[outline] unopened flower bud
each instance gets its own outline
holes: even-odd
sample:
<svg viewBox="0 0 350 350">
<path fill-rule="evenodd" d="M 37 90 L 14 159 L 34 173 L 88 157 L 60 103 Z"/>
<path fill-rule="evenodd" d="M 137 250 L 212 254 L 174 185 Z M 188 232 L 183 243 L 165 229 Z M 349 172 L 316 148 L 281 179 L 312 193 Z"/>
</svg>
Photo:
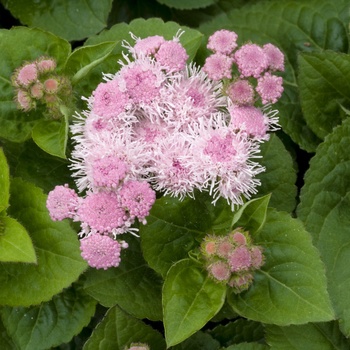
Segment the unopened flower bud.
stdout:
<svg viewBox="0 0 350 350">
<path fill-rule="evenodd" d="M 130 347 L 125 347 L 125 350 L 150 350 L 149 346 L 147 344 L 141 343 L 132 343 L 131 342 Z"/>
<path fill-rule="evenodd" d="M 59 83 L 57 79 L 53 78 L 50 78 L 45 81 L 44 82 L 44 88 L 47 93 L 52 94 L 56 93 L 58 91 L 59 87 Z"/>
<path fill-rule="evenodd" d="M 228 283 L 230 287 L 232 287 L 234 292 L 237 293 L 239 293 L 249 288 L 253 281 L 253 275 L 250 273 L 243 273 L 245 274 L 234 275 L 230 280 Z"/>
<path fill-rule="evenodd" d="M 36 63 L 38 69 L 40 73 L 44 73 L 51 72 L 56 68 L 56 64 L 55 59 L 42 57 L 43 58 L 39 58 Z"/>
<path fill-rule="evenodd" d="M 43 89 L 43 85 L 39 82 L 38 82 L 34 84 L 30 87 L 30 94 L 33 98 L 37 99 L 41 99 L 42 98 L 44 93 Z"/>
<path fill-rule="evenodd" d="M 27 87 L 31 84 L 37 80 L 38 76 L 37 68 L 35 64 L 33 63 L 29 63 L 20 68 L 15 73 L 15 77 L 14 81 L 18 86 Z"/>
<path fill-rule="evenodd" d="M 28 111 L 34 108 L 35 108 L 35 103 L 31 98 L 29 94 L 24 90 L 19 89 L 17 93 L 17 96 L 16 101 L 19 109 L 21 109 L 24 111 Z"/>
<path fill-rule="evenodd" d="M 231 272 L 229 267 L 228 264 L 222 261 L 218 261 L 208 266 L 208 271 L 210 276 L 216 280 L 222 282 L 227 282 L 231 276 Z"/>
</svg>

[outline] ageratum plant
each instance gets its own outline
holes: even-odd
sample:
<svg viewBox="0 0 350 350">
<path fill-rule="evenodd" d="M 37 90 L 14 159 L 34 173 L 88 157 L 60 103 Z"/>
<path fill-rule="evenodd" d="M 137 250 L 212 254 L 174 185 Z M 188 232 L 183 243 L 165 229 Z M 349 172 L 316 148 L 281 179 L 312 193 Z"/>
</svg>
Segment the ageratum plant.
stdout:
<svg viewBox="0 0 350 350">
<path fill-rule="evenodd" d="M 347 161 L 349 99 L 348 40 L 349 6 L 346 1 L 250 1 L 240 4 L 229 4 L 224 1 L 143 1 L 137 4 L 106 1 L 22 3 L 2 1 L 0 25 L 0 77 L 0 175 L 0 344 L 2 349 L 161 349 L 331 349 L 348 349 L 350 333 L 347 260 L 349 243 Z"/>
</svg>

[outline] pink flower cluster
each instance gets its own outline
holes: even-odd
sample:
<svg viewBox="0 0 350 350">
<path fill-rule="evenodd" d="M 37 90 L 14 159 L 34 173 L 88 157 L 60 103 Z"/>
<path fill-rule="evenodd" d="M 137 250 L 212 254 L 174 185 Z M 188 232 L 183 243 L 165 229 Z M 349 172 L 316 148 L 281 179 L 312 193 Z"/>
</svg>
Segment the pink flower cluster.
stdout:
<svg viewBox="0 0 350 350">
<path fill-rule="evenodd" d="M 72 190 L 65 188 L 55 189 L 51 195 L 55 200 L 48 200 L 48 207 L 52 218 L 60 220 L 65 212 L 67 217 L 81 222 L 81 234 L 86 241 L 93 235 L 103 235 L 115 240 L 119 234 L 137 231 L 133 224 L 137 220 L 144 224 L 156 197 L 155 191 L 182 199 L 186 196 L 194 197 L 196 191 L 207 191 L 213 197 L 213 205 L 222 196 L 234 208 L 255 193 L 260 182 L 255 176 L 265 170 L 256 160 L 259 156 L 261 142 L 266 141 L 277 122 L 276 111 L 270 111 L 253 106 L 253 102 L 245 104 L 235 104 L 227 94 L 226 82 L 213 78 L 200 67 L 187 62 L 188 56 L 180 41 L 181 32 L 170 41 L 158 35 L 142 39 L 132 36 L 136 44 L 123 43 L 128 52 L 123 54 L 123 59 L 119 61 L 120 68 L 115 74 L 104 74 L 104 79 L 86 100 L 88 109 L 76 114 L 71 130 L 75 144 L 72 153 L 71 169 L 79 192 L 86 193 L 82 198 L 72 199 Z M 209 41 L 212 49 L 228 57 L 236 47 L 236 34 L 232 33 L 223 38 L 213 36 Z M 85 252 L 87 245 L 82 245 L 83 256 L 89 256 Z M 92 266 L 101 267 L 99 263 L 88 263 Z M 248 88 L 242 79 L 242 89 Z M 116 257 L 120 251 L 116 248 Z"/>
<path fill-rule="evenodd" d="M 212 80 L 232 80 L 227 84 L 226 92 L 233 104 L 239 106 L 252 106 L 260 98 L 263 105 L 267 104 L 276 103 L 283 93 L 282 78 L 273 74 L 275 71 L 284 71 L 284 55 L 277 47 L 270 43 L 261 46 L 250 43 L 245 44 L 238 48 L 238 45 L 236 41 L 238 37 L 236 33 L 226 30 L 219 30 L 210 37 L 207 46 L 214 53 L 207 58 L 203 69 Z M 232 75 L 233 71 L 238 71 L 237 78 Z M 235 112 L 230 114 L 235 118 Z M 240 116 L 236 118 L 240 123 Z"/>
<path fill-rule="evenodd" d="M 203 241 L 201 245 L 201 253 L 205 260 L 205 265 L 210 277 L 219 282 L 227 284 L 232 287 L 235 293 L 239 293 L 249 288 L 253 281 L 253 272 L 261 267 L 264 262 L 264 258 L 261 247 L 253 245 L 251 238 L 248 232 L 238 228 L 226 236 L 222 236 L 208 235 Z"/>
<path fill-rule="evenodd" d="M 68 79 L 55 73 L 56 66 L 56 62 L 53 58 L 47 57 L 41 57 L 36 60 L 28 63 L 24 63 L 21 67 L 17 68 L 12 76 L 12 83 L 16 90 L 15 100 L 17 107 L 23 111 L 27 112 L 36 108 L 38 104 L 43 104 L 46 108 L 46 113 L 50 118 L 59 119 L 62 115 L 60 111 L 60 105 L 63 103 L 67 104 L 71 99 L 72 94 L 71 85 Z"/>
</svg>

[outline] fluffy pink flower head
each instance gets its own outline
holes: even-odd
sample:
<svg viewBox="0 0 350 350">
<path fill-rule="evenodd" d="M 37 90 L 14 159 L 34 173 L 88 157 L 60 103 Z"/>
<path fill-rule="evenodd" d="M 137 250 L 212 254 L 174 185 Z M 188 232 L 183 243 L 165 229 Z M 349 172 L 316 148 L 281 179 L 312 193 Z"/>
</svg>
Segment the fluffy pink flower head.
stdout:
<svg viewBox="0 0 350 350">
<path fill-rule="evenodd" d="M 231 31 L 225 30 L 221 30 L 217 31 L 209 37 L 208 41 L 207 48 L 215 52 L 220 53 L 227 55 L 229 55 L 235 50 L 237 46 L 237 42 L 236 42 L 238 37 L 236 33 Z"/>
<path fill-rule="evenodd" d="M 58 79 L 52 78 L 48 78 L 50 79 L 45 80 L 43 84 L 45 91 L 50 94 L 53 94 L 57 92 L 59 88 L 60 83 L 59 83 Z"/>
<path fill-rule="evenodd" d="M 263 104 L 272 103 L 276 103 L 281 96 L 284 90 L 282 85 L 283 81 L 282 77 L 272 75 L 268 72 L 258 79 L 258 83 L 256 89 L 260 96 Z"/>
<path fill-rule="evenodd" d="M 177 72 L 182 70 L 185 68 L 187 59 L 188 59 L 188 55 L 186 51 L 182 45 L 178 41 L 175 40 L 171 41 L 166 41 L 162 43 L 158 51 L 155 55 L 156 60 L 160 63 L 161 66 L 165 68 L 166 71 L 171 72 Z"/>
<path fill-rule="evenodd" d="M 16 78 L 16 83 L 21 86 L 23 87 L 27 87 L 32 83 L 36 81 L 38 77 L 38 73 L 36 64 L 34 63 L 28 63 L 22 67 L 17 71 Z"/>
<path fill-rule="evenodd" d="M 125 225 L 128 219 L 126 212 L 121 206 L 116 193 L 112 192 L 99 192 L 95 193 L 89 193 L 80 205 L 77 212 L 79 219 L 82 223 L 87 225 L 94 231 L 102 233 L 119 232 L 118 229 L 123 228 Z"/>
<path fill-rule="evenodd" d="M 17 92 L 16 101 L 18 108 L 24 111 L 28 111 L 35 107 L 35 101 L 33 101 L 27 91 L 19 89 Z"/>
<path fill-rule="evenodd" d="M 252 105 L 254 102 L 254 89 L 252 85 L 250 84 L 248 80 L 239 79 L 230 84 L 227 89 L 226 92 L 233 104 L 238 105 Z"/>
<path fill-rule="evenodd" d="M 261 110 L 253 106 L 233 106 L 235 105 L 229 107 L 229 111 L 231 116 L 230 127 L 234 130 L 239 130 L 243 131 L 253 138 L 262 139 L 262 140 L 267 138 L 268 124 L 268 119 Z"/>
<path fill-rule="evenodd" d="M 274 45 L 270 43 L 263 45 L 263 49 L 268 59 L 268 68 L 273 71 L 284 71 L 284 55 L 281 50 Z"/>
<path fill-rule="evenodd" d="M 137 217 L 140 221 L 145 221 L 145 217 L 149 215 L 150 210 L 152 207 L 156 199 L 156 193 L 151 187 L 148 182 L 142 181 L 137 181 L 131 180 L 124 183 L 123 187 L 120 189 L 119 193 L 121 205 L 128 211 L 131 218 Z"/>
<path fill-rule="evenodd" d="M 89 266 L 93 267 L 97 269 L 107 269 L 111 267 L 118 267 L 121 261 L 120 256 L 122 245 L 117 241 L 106 235 L 102 235 L 98 233 L 94 233 L 80 240 L 80 244 L 81 254 L 84 259 L 88 262 Z"/>
<path fill-rule="evenodd" d="M 33 98 L 37 99 L 41 99 L 43 97 L 44 93 L 43 86 L 40 82 L 35 82 L 30 88 L 30 94 Z"/>
<path fill-rule="evenodd" d="M 262 253 L 262 248 L 257 246 L 253 246 L 252 248 L 251 246 L 251 254 L 252 266 L 253 268 L 258 269 L 263 265 L 264 261 L 264 257 Z"/>
<path fill-rule="evenodd" d="M 118 116 L 120 113 L 124 112 L 129 100 L 127 95 L 121 91 L 120 91 L 118 83 L 115 79 L 104 83 L 100 83 L 93 93 L 94 100 L 93 98 L 92 112 L 99 116 L 110 118 L 114 116 Z"/>
<path fill-rule="evenodd" d="M 159 95 L 160 85 L 159 79 L 153 70 L 141 64 L 136 64 L 132 66 L 126 66 L 122 68 L 121 76 L 125 83 L 126 92 L 131 99 L 133 103 L 137 104 L 142 103 L 148 104 Z"/>
<path fill-rule="evenodd" d="M 117 188 L 125 177 L 128 171 L 128 167 L 125 162 L 116 156 L 110 155 L 105 157 L 99 158 L 92 162 L 92 179 L 93 185 L 100 187 L 104 187 Z"/>
<path fill-rule="evenodd" d="M 218 256 L 223 258 L 227 258 L 229 255 L 234 249 L 235 248 L 233 244 L 225 237 L 223 239 L 219 240 L 219 241 L 217 244 L 217 254 Z"/>
<path fill-rule="evenodd" d="M 227 282 L 231 275 L 231 272 L 229 267 L 227 263 L 223 261 L 217 261 L 212 264 L 208 266 L 208 271 L 210 275 L 211 276 L 216 280 L 222 282 Z"/>
<path fill-rule="evenodd" d="M 205 65 L 204 63 L 203 69 L 208 75 L 210 79 L 215 80 L 220 80 L 224 78 L 232 79 L 232 70 L 233 58 L 230 57 L 220 53 L 216 53 L 206 58 Z"/>
<path fill-rule="evenodd" d="M 153 36 L 141 39 L 137 39 L 135 44 L 132 50 L 136 56 L 142 56 L 155 55 L 159 48 L 165 41 L 164 37 L 157 35 Z"/>
<path fill-rule="evenodd" d="M 204 149 L 204 154 L 209 155 L 213 162 L 219 162 L 223 163 L 227 162 L 231 162 L 233 158 L 237 152 L 234 146 L 232 134 L 228 134 L 224 137 L 215 134 L 207 141 L 207 145 Z"/>
<path fill-rule="evenodd" d="M 228 257 L 228 261 L 230 268 L 232 272 L 243 271 L 247 270 L 251 267 L 252 263 L 251 254 L 249 250 L 246 246 L 240 246 L 230 253 Z"/>
<path fill-rule="evenodd" d="M 263 49 L 259 46 L 255 44 L 245 44 L 236 51 L 234 55 L 235 61 L 238 67 L 241 77 L 251 77 L 258 78 L 268 67 L 269 63 L 268 58 Z"/>
<path fill-rule="evenodd" d="M 45 73 L 53 71 L 56 67 L 56 61 L 54 60 L 55 59 L 42 57 L 43 58 L 39 58 L 36 63 L 38 69 L 40 73 Z"/>
<path fill-rule="evenodd" d="M 66 218 L 72 218 L 75 216 L 79 201 L 78 196 L 74 190 L 69 188 L 67 184 L 61 185 L 56 186 L 53 190 L 49 192 L 46 203 L 46 206 L 49 212 L 50 216 L 53 221 L 60 221 Z"/>
<path fill-rule="evenodd" d="M 231 235 L 234 242 L 239 245 L 245 245 L 247 244 L 247 240 L 246 236 L 242 233 L 238 231 L 234 232 L 233 231 Z"/>
</svg>

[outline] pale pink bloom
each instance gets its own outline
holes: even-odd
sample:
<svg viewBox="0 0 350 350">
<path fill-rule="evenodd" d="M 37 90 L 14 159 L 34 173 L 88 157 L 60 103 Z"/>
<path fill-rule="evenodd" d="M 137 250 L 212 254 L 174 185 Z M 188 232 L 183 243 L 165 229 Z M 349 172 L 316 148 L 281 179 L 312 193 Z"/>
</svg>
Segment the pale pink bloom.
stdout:
<svg viewBox="0 0 350 350">
<path fill-rule="evenodd" d="M 232 235 L 233 240 L 239 245 L 246 245 L 247 243 L 247 239 L 245 235 L 243 233 L 239 232 L 233 232 Z"/>
<path fill-rule="evenodd" d="M 241 77 L 252 77 L 257 78 L 268 68 L 269 62 L 268 58 L 263 49 L 259 46 L 255 44 L 245 44 L 236 51 L 234 55 L 235 63 L 237 64 Z"/>
<path fill-rule="evenodd" d="M 94 233 L 80 240 L 81 255 L 88 263 L 92 267 L 98 269 L 107 269 L 111 267 L 118 267 L 121 261 L 120 256 L 122 245 L 117 241 L 106 235 L 102 235 L 98 233 Z"/>
<path fill-rule="evenodd" d="M 149 213 L 156 199 L 156 193 L 151 187 L 148 182 L 131 180 L 124 183 L 124 184 L 118 193 L 120 200 L 121 204 L 126 210 L 130 214 L 131 219 L 138 218 L 141 222 L 146 223 L 145 218 Z"/>
<path fill-rule="evenodd" d="M 128 95 L 121 91 L 120 91 L 118 82 L 115 80 L 112 80 L 99 84 L 97 88 L 93 91 L 93 95 L 92 112 L 97 115 L 103 117 L 110 118 L 114 116 L 118 116 L 120 113 L 124 112 L 127 107 L 129 100 Z"/>
<path fill-rule="evenodd" d="M 182 45 L 178 41 L 174 40 L 172 41 L 166 41 L 160 45 L 160 47 L 155 55 L 157 61 L 166 71 L 171 72 L 177 72 L 182 70 L 186 67 L 186 62 L 189 56 L 187 55 L 186 51 Z"/>
<path fill-rule="evenodd" d="M 227 263 L 223 261 L 217 261 L 208 266 L 208 270 L 211 276 L 218 281 L 223 281 L 227 282 L 230 276 L 231 276 L 231 272 L 229 267 Z"/>
<path fill-rule="evenodd" d="M 219 257 L 226 258 L 234 248 L 233 244 L 226 239 L 226 237 L 223 239 L 219 240 L 219 241 L 217 244 L 217 254 Z"/>
<path fill-rule="evenodd" d="M 207 48 L 215 52 L 220 53 L 227 55 L 229 55 L 236 49 L 237 45 L 237 41 L 238 35 L 234 32 L 223 29 L 223 30 L 216 31 L 216 32 L 209 37 L 208 41 Z"/>
<path fill-rule="evenodd" d="M 270 43 L 263 45 L 263 49 L 268 59 L 268 68 L 273 71 L 284 71 L 284 55 L 280 49 L 274 45 Z"/>
<path fill-rule="evenodd" d="M 99 192 L 95 193 L 89 193 L 80 204 L 77 213 L 80 221 L 84 224 L 89 226 L 93 232 L 108 233 L 120 232 L 128 223 L 128 219 L 127 214 L 120 204 L 117 194 L 113 192 Z"/>
<path fill-rule="evenodd" d="M 91 170 L 92 173 L 91 178 L 93 185 L 99 187 L 104 187 L 117 188 L 121 183 L 124 179 L 128 171 L 128 167 L 126 163 L 117 156 L 112 155 L 108 155 L 101 158 L 98 158 L 92 161 Z"/>
<path fill-rule="evenodd" d="M 231 271 L 234 272 L 245 270 L 247 270 L 251 267 L 252 263 L 251 253 L 250 253 L 249 249 L 245 246 L 240 246 L 230 253 L 228 257 L 228 261 Z"/>
<path fill-rule="evenodd" d="M 263 104 L 272 103 L 276 103 L 281 96 L 283 92 L 283 81 L 282 77 L 272 75 L 268 72 L 262 76 L 258 79 L 258 83 L 256 89 L 260 96 Z"/>
<path fill-rule="evenodd" d="M 256 269 L 258 269 L 263 265 L 264 261 L 264 257 L 262 253 L 262 248 L 257 246 L 253 246 L 251 249 L 251 255 L 252 267 Z"/>
<path fill-rule="evenodd" d="M 50 216 L 53 221 L 60 221 L 66 218 L 74 218 L 75 216 L 79 201 L 78 196 L 74 190 L 69 188 L 67 184 L 61 185 L 56 186 L 53 190 L 49 192 L 46 203 L 46 206 L 49 212 Z"/>
<path fill-rule="evenodd" d="M 141 56 L 155 55 L 159 48 L 165 41 L 164 37 L 157 35 L 153 36 L 151 36 L 146 38 L 140 39 L 141 38 L 136 39 L 136 42 L 134 46 L 131 50 L 136 57 Z"/>
<path fill-rule="evenodd" d="M 220 80 L 226 78 L 231 79 L 232 77 L 232 70 L 233 58 L 227 56 L 220 53 L 215 53 L 206 58 L 206 59 L 205 63 L 203 67 L 203 71 L 207 73 L 209 78 L 213 80 Z"/>
<path fill-rule="evenodd" d="M 43 89 L 43 85 L 39 82 L 35 83 L 30 87 L 30 94 L 33 98 L 37 99 L 41 99 L 42 98 L 44 93 Z"/>
<path fill-rule="evenodd" d="M 269 138 L 267 132 L 269 128 L 269 120 L 267 116 L 258 108 L 253 106 L 239 106 L 231 105 L 228 110 L 231 116 L 231 120 L 229 125 L 232 130 L 239 130 L 247 133 L 250 137 L 255 138 L 261 140 L 265 140 Z"/>
<path fill-rule="evenodd" d="M 227 89 L 226 92 L 233 104 L 240 105 L 252 105 L 254 102 L 254 97 L 255 93 L 253 87 L 248 80 L 243 80 L 239 79 L 230 84 Z"/>
<path fill-rule="evenodd" d="M 145 117 L 139 120 L 138 122 L 133 125 L 133 130 L 135 139 L 139 140 L 144 141 L 145 145 L 149 146 L 151 149 L 154 144 L 155 146 L 158 139 L 163 137 L 166 135 L 166 131 L 167 125 L 161 120 L 152 122 L 149 118 Z"/>
<path fill-rule="evenodd" d="M 34 63 L 30 63 L 23 66 L 23 67 L 18 70 L 16 77 L 16 81 L 20 86 L 27 87 L 32 83 L 36 81 L 38 77 L 38 73 L 36 64 Z"/>
<path fill-rule="evenodd" d="M 17 92 L 17 96 L 16 101 L 19 109 L 21 109 L 24 111 L 28 111 L 35 107 L 35 103 L 31 98 L 27 91 L 19 89 Z"/>
<path fill-rule="evenodd" d="M 39 58 L 36 62 L 37 67 L 40 73 L 45 73 L 53 71 L 56 67 L 56 63 L 54 59 L 42 57 L 43 58 Z"/>
</svg>

